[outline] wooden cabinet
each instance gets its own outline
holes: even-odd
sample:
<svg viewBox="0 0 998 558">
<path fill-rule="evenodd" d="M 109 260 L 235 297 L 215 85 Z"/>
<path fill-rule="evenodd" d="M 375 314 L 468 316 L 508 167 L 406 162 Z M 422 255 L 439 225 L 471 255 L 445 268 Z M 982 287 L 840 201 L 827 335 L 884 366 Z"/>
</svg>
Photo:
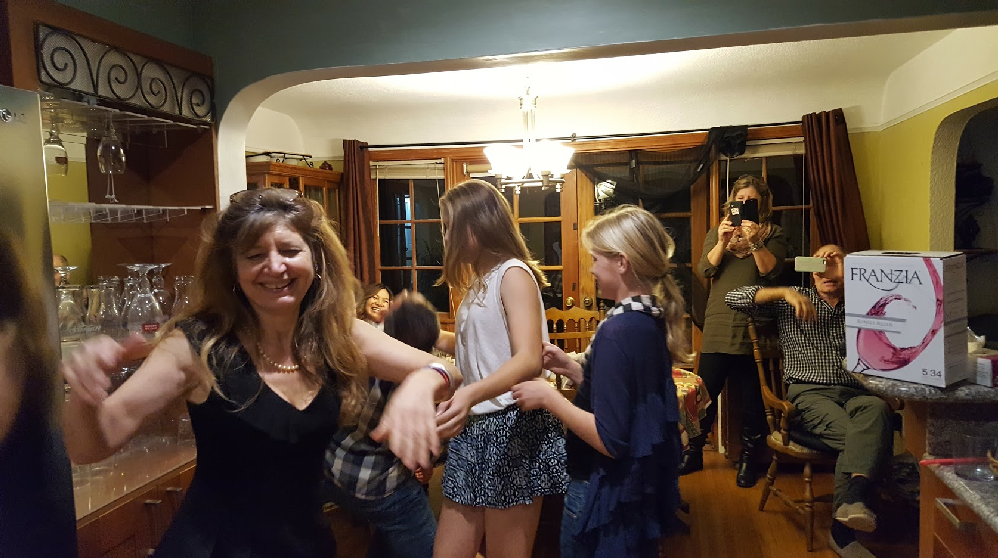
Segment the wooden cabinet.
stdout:
<svg viewBox="0 0 998 558">
<path fill-rule="evenodd" d="M 313 168 L 274 162 L 249 162 L 247 166 L 247 189 L 276 188 L 289 188 L 298 190 L 306 197 L 319 203 L 325 210 L 328 217 L 335 223 L 340 222 L 340 190 L 341 172 Z"/>
<path fill-rule="evenodd" d="M 78 520 L 78 545 L 80 558 L 135 558 L 149 556 L 176 514 L 193 477 L 196 464 L 190 463 L 165 475 L 155 482 L 112 504 L 108 509 L 99 511 Z"/>
<path fill-rule="evenodd" d="M 948 558 L 998 556 L 998 533 L 987 524 L 940 479 L 934 471 L 927 467 L 921 467 L 921 476 L 919 558 Z"/>
</svg>

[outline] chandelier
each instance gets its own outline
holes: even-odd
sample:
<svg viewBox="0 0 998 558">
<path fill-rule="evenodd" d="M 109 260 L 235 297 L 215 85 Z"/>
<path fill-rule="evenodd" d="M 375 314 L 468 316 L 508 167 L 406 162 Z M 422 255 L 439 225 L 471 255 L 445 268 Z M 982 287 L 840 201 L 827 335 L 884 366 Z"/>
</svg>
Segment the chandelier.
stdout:
<svg viewBox="0 0 998 558">
<path fill-rule="evenodd" d="M 519 98 L 523 122 L 524 136 L 522 148 L 501 144 L 485 147 L 484 152 L 491 166 L 490 172 L 496 176 L 501 191 L 505 191 L 505 186 L 513 186 L 518 195 L 522 186 L 539 186 L 543 189 L 553 185 L 559 193 L 564 182 L 562 176 L 568 172 L 568 165 L 574 152 L 572 148 L 550 140 L 536 141 L 536 118 L 537 96 L 531 94 L 528 86 L 524 95 Z"/>
</svg>

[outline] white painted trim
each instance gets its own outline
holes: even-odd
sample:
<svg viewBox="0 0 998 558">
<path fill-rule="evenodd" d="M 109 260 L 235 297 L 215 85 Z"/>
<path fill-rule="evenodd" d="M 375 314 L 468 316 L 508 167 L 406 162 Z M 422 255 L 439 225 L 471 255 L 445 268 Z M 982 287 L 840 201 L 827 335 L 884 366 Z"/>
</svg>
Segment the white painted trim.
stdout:
<svg viewBox="0 0 998 558">
<path fill-rule="evenodd" d="M 850 128 L 849 133 L 868 132 L 879 132 L 941 105 L 978 88 L 998 80 L 998 71 L 991 73 L 916 108 L 877 126 L 871 126 Z"/>
</svg>

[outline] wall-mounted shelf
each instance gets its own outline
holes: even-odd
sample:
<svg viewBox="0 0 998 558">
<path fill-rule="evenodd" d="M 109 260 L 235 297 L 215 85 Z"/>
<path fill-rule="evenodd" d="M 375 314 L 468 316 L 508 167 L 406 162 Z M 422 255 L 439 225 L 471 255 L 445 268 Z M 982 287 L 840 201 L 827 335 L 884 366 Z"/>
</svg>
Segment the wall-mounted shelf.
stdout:
<svg viewBox="0 0 998 558">
<path fill-rule="evenodd" d="M 145 223 L 157 221 L 168 221 L 195 212 L 204 212 L 215 208 L 211 206 L 159 206 L 116 204 L 102 204 L 58 201 L 52 200 L 49 204 L 50 223 Z"/>
</svg>

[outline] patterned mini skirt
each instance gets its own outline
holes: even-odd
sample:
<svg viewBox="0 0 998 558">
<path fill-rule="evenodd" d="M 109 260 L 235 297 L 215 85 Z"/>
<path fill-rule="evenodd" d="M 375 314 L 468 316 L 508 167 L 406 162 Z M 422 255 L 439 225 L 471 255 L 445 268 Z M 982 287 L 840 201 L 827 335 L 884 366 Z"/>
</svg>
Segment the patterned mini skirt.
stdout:
<svg viewBox="0 0 998 558">
<path fill-rule="evenodd" d="M 535 497 L 566 492 L 569 480 L 567 472 L 564 430 L 561 422 L 546 410 L 521 411 L 518 407 L 512 405 L 503 410 L 483 415 L 470 416 L 463 431 L 451 440 L 442 480 L 443 493 L 446 498 L 465 506 L 504 508 L 530 503 Z"/>
</svg>

